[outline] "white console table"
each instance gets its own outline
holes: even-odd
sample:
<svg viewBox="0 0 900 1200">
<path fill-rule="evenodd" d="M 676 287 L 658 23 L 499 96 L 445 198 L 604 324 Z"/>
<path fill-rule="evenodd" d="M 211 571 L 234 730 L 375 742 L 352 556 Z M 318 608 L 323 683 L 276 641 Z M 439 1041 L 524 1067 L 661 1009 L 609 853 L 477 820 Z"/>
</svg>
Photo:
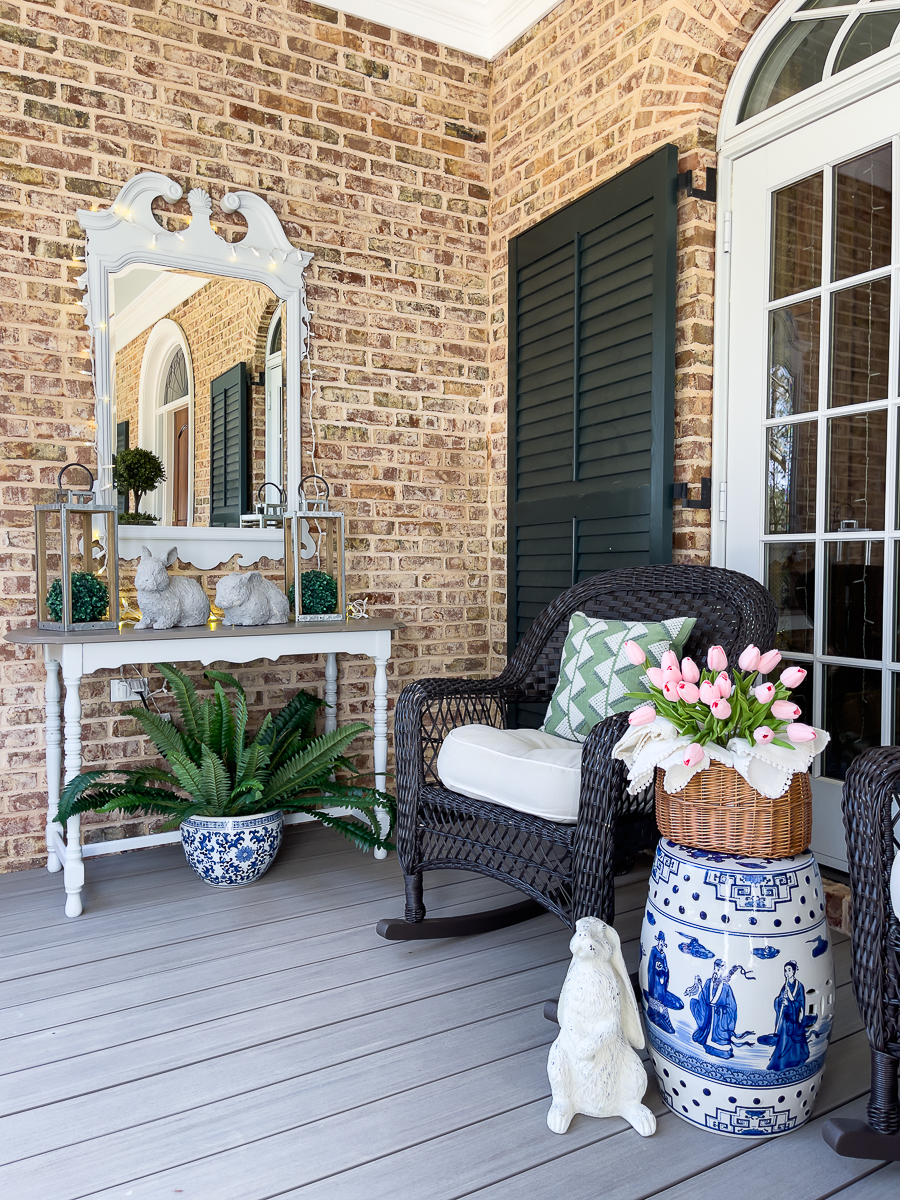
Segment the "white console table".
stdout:
<svg viewBox="0 0 900 1200">
<path fill-rule="evenodd" d="M 42 646 L 46 672 L 46 752 L 48 787 L 48 813 L 46 831 L 49 872 L 64 871 L 67 916 L 76 917 L 82 913 L 81 891 L 85 880 L 79 815 L 68 820 L 66 831 L 56 819 L 64 754 L 64 779 L 67 783 L 82 770 L 81 679 L 98 670 L 151 662 L 245 663 L 259 659 L 274 661 L 287 655 L 325 655 L 326 730 L 336 727 L 337 653 L 364 655 L 374 659 L 374 756 L 376 787 L 385 788 L 387 752 L 387 666 L 390 656 L 392 631 L 403 627 L 402 622 L 375 619 L 243 627 L 232 627 L 214 623 L 203 627 L 137 631 L 127 626 L 117 631 L 60 634 L 35 628 L 12 630 L 4 636 L 9 642 Z M 62 738 L 60 668 L 65 689 Z M 141 839 L 125 839 L 117 845 L 123 849 Z M 384 850 L 375 857 L 386 857 Z"/>
</svg>

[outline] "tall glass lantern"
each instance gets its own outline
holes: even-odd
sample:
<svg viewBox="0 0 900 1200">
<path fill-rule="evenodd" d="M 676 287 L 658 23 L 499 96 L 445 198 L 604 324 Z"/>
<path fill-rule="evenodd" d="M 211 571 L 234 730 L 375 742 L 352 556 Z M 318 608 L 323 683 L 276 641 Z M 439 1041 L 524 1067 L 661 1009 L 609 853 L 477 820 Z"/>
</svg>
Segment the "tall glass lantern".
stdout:
<svg viewBox="0 0 900 1200">
<path fill-rule="evenodd" d="M 61 632 L 117 629 L 119 610 L 118 589 L 117 506 L 97 504 L 93 494 L 94 477 L 88 468 L 78 463 L 67 464 L 59 473 L 56 502 L 35 506 L 35 528 L 38 628 Z M 89 476 L 88 489 L 71 489 L 63 486 L 63 474 L 77 466 Z"/>
<path fill-rule="evenodd" d="M 319 475 L 313 474 L 302 478 L 298 489 L 299 501 L 298 509 L 284 514 L 284 531 L 285 588 L 298 622 L 343 620 L 345 616 L 344 513 L 331 511 L 329 506 L 330 490 L 326 481 Z"/>
</svg>

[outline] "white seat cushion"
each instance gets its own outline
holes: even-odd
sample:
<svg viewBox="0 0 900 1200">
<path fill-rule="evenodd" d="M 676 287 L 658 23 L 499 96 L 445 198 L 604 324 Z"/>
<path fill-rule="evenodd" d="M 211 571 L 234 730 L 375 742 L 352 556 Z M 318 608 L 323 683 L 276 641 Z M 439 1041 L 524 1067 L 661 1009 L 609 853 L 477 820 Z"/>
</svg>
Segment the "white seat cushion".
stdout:
<svg viewBox="0 0 900 1200">
<path fill-rule="evenodd" d="M 894 859 L 891 872 L 890 889 L 891 903 L 895 916 L 900 920 L 900 852 Z"/>
<path fill-rule="evenodd" d="M 437 772 L 445 787 L 474 799 L 500 804 L 518 811 L 554 821 L 573 823 L 577 820 L 580 793 L 582 744 L 532 729 L 509 730 L 478 724 L 454 728 L 444 740 L 437 760 Z"/>
</svg>

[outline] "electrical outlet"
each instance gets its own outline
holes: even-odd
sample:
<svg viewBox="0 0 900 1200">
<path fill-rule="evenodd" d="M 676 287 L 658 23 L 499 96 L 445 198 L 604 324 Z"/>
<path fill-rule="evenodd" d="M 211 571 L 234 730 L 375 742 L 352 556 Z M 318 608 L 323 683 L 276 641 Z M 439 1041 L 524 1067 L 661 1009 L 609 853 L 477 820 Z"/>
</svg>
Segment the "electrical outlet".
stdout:
<svg viewBox="0 0 900 1200">
<path fill-rule="evenodd" d="M 149 681 L 141 676 L 130 679 L 111 679 L 110 684 L 110 701 L 114 703 L 133 703 L 139 700 L 140 696 L 149 694 Z"/>
</svg>

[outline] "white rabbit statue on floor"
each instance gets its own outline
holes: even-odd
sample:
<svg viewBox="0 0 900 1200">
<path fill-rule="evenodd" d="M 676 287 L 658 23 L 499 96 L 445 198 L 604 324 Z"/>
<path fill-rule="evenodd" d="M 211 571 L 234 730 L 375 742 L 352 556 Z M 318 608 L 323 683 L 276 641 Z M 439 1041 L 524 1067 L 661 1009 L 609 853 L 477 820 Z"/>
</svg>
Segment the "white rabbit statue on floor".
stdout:
<svg viewBox="0 0 900 1200">
<path fill-rule="evenodd" d="M 135 629 L 164 629 L 202 625 L 206 623 L 210 614 L 209 600 L 199 583 L 194 579 L 182 576 L 170 576 L 166 569 L 177 560 L 177 548 L 173 547 L 163 556 L 155 558 L 149 548 L 141 546 L 141 558 L 135 573 L 138 606 L 142 616 Z"/>
<path fill-rule="evenodd" d="M 256 570 L 246 572 L 238 572 L 227 575 L 219 581 L 216 591 L 216 605 L 223 610 L 225 624 L 242 626 L 286 623 L 289 618 L 289 600 L 284 591 Z"/>
<path fill-rule="evenodd" d="M 573 956 L 558 1002 L 559 1035 L 551 1047 L 547 1066 L 553 1101 L 546 1120 L 553 1133 L 565 1133 L 575 1113 L 596 1117 L 620 1116 L 645 1138 L 656 1131 L 656 1118 L 641 1102 L 648 1084 L 646 1071 L 635 1050 L 645 1045 L 636 999 L 622 957 L 618 933 L 598 918 L 585 917 L 578 920 L 569 947 Z"/>
</svg>

